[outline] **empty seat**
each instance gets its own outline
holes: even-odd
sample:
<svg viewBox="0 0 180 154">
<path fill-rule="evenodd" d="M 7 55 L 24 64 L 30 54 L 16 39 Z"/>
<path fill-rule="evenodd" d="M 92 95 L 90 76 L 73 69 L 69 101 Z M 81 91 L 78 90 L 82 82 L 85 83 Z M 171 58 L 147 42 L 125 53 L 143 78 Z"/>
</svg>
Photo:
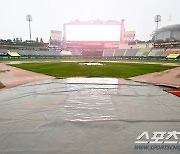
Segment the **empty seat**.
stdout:
<svg viewBox="0 0 180 154">
<path fill-rule="evenodd" d="M 127 49 L 126 54 L 125 52 L 125 56 L 136 56 L 136 55 L 139 50 L 140 49 Z"/>
<path fill-rule="evenodd" d="M 114 53 L 114 50 L 112 49 L 105 49 L 103 52 L 103 56 L 106 57 L 113 57 Z"/>
<path fill-rule="evenodd" d="M 88 56 L 95 57 L 102 56 L 103 52 L 104 51 L 82 51 L 82 55 L 84 56 Z"/>
<path fill-rule="evenodd" d="M 164 49 L 153 49 L 149 52 L 148 56 L 160 56 L 162 53 Z"/>
<path fill-rule="evenodd" d="M 163 52 L 161 56 L 167 56 L 171 54 L 180 54 L 180 49 L 167 49 L 167 50 Z"/>
<path fill-rule="evenodd" d="M 6 50 L 8 49 L 0 49 L 0 56 L 6 56 L 8 51 Z"/>
<path fill-rule="evenodd" d="M 72 50 L 71 53 L 72 51 L 72 56 L 82 56 L 82 51 L 78 50 Z"/>
<path fill-rule="evenodd" d="M 149 52 L 150 52 L 150 48 L 140 48 L 138 52 L 137 51 L 136 56 L 148 56 Z"/>
<path fill-rule="evenodd" d="M 25 50 L 17 49 L 10 49 L 10 51 L 19 53 L 22 57 L 23 56 L 27 54 L 23 51 Z"/>
<path fill-rule="evenodd" d="M 49 56 L 50 55 L 50 51 L 45 51 L 47 50 L 43 51 L 37 51 L 37 54 L 41 56 Z"/>
<path fill-rule="evenodd" d="M 114 53 L 114 56 L 124 56 L 126 49 L 116 49 Z"/>
</svg>

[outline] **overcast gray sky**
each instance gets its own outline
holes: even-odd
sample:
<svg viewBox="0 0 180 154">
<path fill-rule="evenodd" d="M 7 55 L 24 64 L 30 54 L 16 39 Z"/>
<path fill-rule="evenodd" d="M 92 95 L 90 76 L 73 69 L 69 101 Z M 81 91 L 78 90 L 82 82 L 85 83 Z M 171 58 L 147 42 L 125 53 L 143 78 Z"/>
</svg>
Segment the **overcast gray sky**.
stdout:
<svg viewBox="0 0 180 154">
<path fill-rule="evenodd" d="M 137 39 L 145 40 L 149 40 L 150 35 L 157 25 L 154 22 L 154 15 L 160 14 L 162 18 L 161 27 L 170 23 L 180 23 L 180 0 L 0 0 L 0 39 L 12 39 L 18 37 L 22 37 L 23 40 L 29 39 L 29 34 L 28 23 L 26 20 L 26 15 L 31 13 L 33 20 L 31 25 L 32 29 L 32 39 L 35 39 L 37 37 L 42 37 L 44 41 L 48 41 L 50 34 L 50 30 L 63 30 L 63 23 L 69 22 L 69 21 L 77 19 L 85 21 L 92 20 L 100 19 L 105 20 L 118 20 L 125 19 L 125 26 L 126 30 L 135 30 Z M 168 20 L 171 19 L 171 21 Z"/>
</svg>

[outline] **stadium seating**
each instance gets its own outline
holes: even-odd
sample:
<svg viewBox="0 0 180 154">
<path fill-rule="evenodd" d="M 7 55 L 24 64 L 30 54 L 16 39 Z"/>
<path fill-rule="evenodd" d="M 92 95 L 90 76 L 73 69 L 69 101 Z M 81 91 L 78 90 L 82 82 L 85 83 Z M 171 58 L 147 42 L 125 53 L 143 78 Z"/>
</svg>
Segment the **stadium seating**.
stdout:
<svg viewBox="0 0 180 154">
<path fill-rule="evenodd" d="M 7 49 L 0 49 L 0 53 L 7 53 L 8 52 Z"/>
<path fill-rule="evenodd" d="M 103 51 L 82 51 L 82 55 L 85 56 L 89 56 L 93 57 L 93 56 L 97 57 L 98 56 L 102 56 L 103 55 Z"/>
<path fill-rule="evenodd" d="M 73 50 L 71 51 L 72 55 L 73 56 L 82 56 L 82 51 L 78 50 Z"/>
<path fill-rule="evenodd" d="M 13 52 L 9 51 L 8 54 L 9 56 L 14 57 L 19 57 L 21 55 L 19 53 L 15 52 Z"/>
<path fill-rule="evenodd" d="M 49 51 L 48 51 L 50 56 L 60 56 L 60 53 L 62 52 L 57 52 L 51 51 L 53 52 Z"/>
<path fill-rule="evenodd" d="M 21 50 L 13 49 L 10 51 L 15 52 L 19 53 L 21 56 L 60 56 L 60 52 L 45 51 L 44 49 L 44 51 L 40 50 L 39 51 L 31 50 Z"/>
<path fill-rule="evenodd" d="M 114 57 L 119 56 L 124 56 L 124 55 L 126 51 L 126 49 L 116 49 L 115 48 Z"/>
<path fill-rule="evenodd" d="M 49 51 L 36 51 L 37 54 L 41 56 L 49 56 L 51 52 Z"/>
<path fill-rule="evenodd" d="M 164 51 L 161 55 L 162 56 L 167 56 L 171 54 L 180 54 L 180 49 L 168 49 Z"/>
<path fill-rule="evenodd" d="M 4 56 L 8 54 L 6 53 L 9 52 L 5 49 L 0 49 L 0 56 Z"/>
<path fill-rule="evenodd" d="M 114 49 L 105 49 L 103 52 L 103 57 L 113 57 L 114 55 Z"/>
<path fill-rule="evenodd" d="M 171 54 L 180 54 L 180 49 L 166 49 L 166 50 L 162 48 L 157 49 L 153 48 L 130 48 L 126 49 L 104 49 L 103 51 L 99 50 L 100 51 L 94 50 L 96 51 L 90 50 L 91 51 L 83 50 L 66 50 L 68 51 L 63 50 L 63 52 L 61 51 L 51 51 L 43 50 L 45 51 L 39 50 L 37 51 L 33 50 L 9 49 L 11 50 L 4 49 L 0 49 L 0 56 L 7 56 L 9 51 L 11 52 L 15 52 L 22 56 L 62 56 L 75 56 L 94 57 L 120 57 L 127 56 L 131 57 L 138 56 L 143 56 L 154 57 L 159 56 L 166 57 Z"/>
<path fill-rule="evenodd" d="M 155 56 L 161 56 L 161 55 L 163 51 L 162 49 L 162 51 L 160 50 L 158 51 L 156 51 Z"/>
<path fill-rule="evenodd" d="M 25 54 L 24 50 L 11 49 L 10 50 L 10 51 L 15 52 L 16 52 L 21 55 L 24 56 L 22 55 L 26 55 L 26 52 Z"/>
<path fill-rule="evenodd" d="M 127 51 L 126 51 L 124 56 L 136 56 L 136 55 L 139 50 L 140 49 L 135 49 L 131 48 L 133 49 L 127 49 Z"/>
<path fill-rule="evenodd" d="M 37 54 L 38 56 L 37 51 L 33 50 L 23 50 L 11 49 L 10 51 L 19 53 L 21 55 L 26 55 L 33 56 L 37 56 Z"/>
<path fill-rule="evenodd" d="M 153 49 L 149 52 L 148 56 L 161 56 L 161 55 L 164 50 L 165 49 Z"/>
<path fill-rule="evenodd" d="M 149 52 L 150 52 L 150 48 L 140 48 L 138 52 L 137 51 L 136 56 L 148 56 Z"/>
</svg>

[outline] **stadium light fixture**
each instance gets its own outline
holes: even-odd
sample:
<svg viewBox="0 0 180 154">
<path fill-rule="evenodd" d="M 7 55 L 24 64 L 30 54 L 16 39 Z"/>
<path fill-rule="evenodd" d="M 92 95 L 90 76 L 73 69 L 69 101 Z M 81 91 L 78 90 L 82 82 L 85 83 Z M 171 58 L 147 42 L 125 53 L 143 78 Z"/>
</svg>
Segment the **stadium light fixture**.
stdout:
<svg viewBox="0 0 180 154">
<path fill-rule="evenodd" d="M 29 13 L 26 17 L 26 21 L 28 21 L 29 23 L 29 28 L 30 38 L 30 42 L 31 40 L 31 29 L 30 22 L 33 22 L 32 21 L 32 17 Z"/>
<path fill-rule="evenodd" d="M 156 31 L 158 28 L 158 23 L 161 22 L 161 16 L 160 15 L 156 15 L 155 18 L 155 20 L 153 21 L 157 22 Z"/>
<path fill-rule="evenodd" d="M 157 24 L 155 34 L 155 39 L 157 42 L 157 36 L 158 24 L 161 20 L 161 16 L 160 15 L 156 15 L 154 19 L 154 20 Z"/>
</svg>

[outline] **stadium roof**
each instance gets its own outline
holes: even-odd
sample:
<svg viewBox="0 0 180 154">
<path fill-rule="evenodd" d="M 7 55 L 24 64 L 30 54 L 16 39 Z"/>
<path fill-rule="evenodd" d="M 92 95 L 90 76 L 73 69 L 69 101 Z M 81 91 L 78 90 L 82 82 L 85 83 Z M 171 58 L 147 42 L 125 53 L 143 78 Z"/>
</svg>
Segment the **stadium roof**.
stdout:
<svg viewBox="0 0 180 154">
<path fill-rule="evenodd" d="M 170 25 L 159 28 L 156 32 L 158 33 L 166 31 L 173 31 L 171 30 L 176 31 L 176 30 L 180 31 L 180 24 L 173 24 L 175 25 Z"/>
</svg>

